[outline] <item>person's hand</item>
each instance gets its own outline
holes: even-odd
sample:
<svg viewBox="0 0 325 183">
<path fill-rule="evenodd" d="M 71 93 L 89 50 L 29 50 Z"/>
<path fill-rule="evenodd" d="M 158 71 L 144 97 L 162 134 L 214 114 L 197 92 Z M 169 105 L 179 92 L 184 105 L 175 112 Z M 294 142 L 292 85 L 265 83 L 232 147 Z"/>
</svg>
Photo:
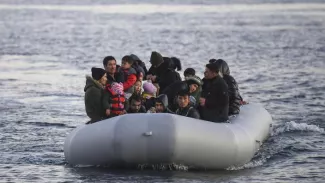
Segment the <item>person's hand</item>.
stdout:
<svg viewBox="0 0 325 183">
<path fill-rule="evenodd" d="M 156 111 L 155 107 L 152 107 L 149 109 L 150 113 L 156 113 Z"/>
<path fill-rule="evenodd" d="M 109 116 L 110 114 L 110 109 L 106 109 L 105 114 L 106 112 L 106 116 Z"/>
<path fill-rule="evenodd" d="M 206 99 L 204 98 L 200 98 L 199 100 L 199 104 L 202 106 L 205 106 Z"/>
<path fill-rule="evenodd" d="M 243 100 L 239 103 L 242 105 L 245 105 L 249 103 Z"/>
<path fill-rule="evenodd" d="M 126 109 L 125 111 L 124 109 L 121 114 L 122 115 L 127 113 Z"/>
</svg>

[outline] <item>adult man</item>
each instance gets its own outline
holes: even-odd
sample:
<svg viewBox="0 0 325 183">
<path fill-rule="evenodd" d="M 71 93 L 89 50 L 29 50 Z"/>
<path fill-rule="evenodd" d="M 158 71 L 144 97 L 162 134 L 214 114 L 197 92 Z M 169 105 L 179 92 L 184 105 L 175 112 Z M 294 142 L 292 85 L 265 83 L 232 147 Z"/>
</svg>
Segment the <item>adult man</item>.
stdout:
<svg viewBox="0 0 325 183">
<path fill-rule="evenodd" d="M 200 117 L 199 113 L 194 107 L 190 105 L 190 93 L 188 92 L 180 92 L 179 94 L 178 92 L 177 100 L 179 108 L 176 110 L 175 114 L 176 114 L 184 116 L 193 118 L 200 119 Z"/>
<path fill-rule="evenodd" d="M 168 100 L 167 95 L 163 94 L 159 95 L 155 100 L 155 107 L 153 107 L 147 112 L 150 113 L 173 113 L 173 112 L 169 110 L 168 105 Z"/>
<path fill-rule="evenodd" d="M 127 113 L 146 113 L 146 109 L 145 108 L 142 104 L 141 95 L 135 94 L 134 94 L 130 97 L 129 101 L 130 105 L 129 106 L 129 111 L 128 109 Z"/>
<path fill-rule="evenodd" d="M 204 73 L 205 78 L 204 83 L 204 87 L 202 91 L 201 97 L 199 102 L 200 106 L 200 110 L 201 118 L 204 120 L 215 122 L 224 122 L 228 120 L 229 98 L 228 91 L 228 87 L 226 83 L 219 74 L 219 71 L 217 65 L 213 63 L 210 63 L 206 65 L 206 69 Z"/>
<path fill-rule="evenodd" d="M 112 84 L 114 82 L 124 82 L 124 77 L 123 73 L 117 72 L 117 70 L 116 59 L 112 56 L 108 56 L 103 59 L 103 64 L 105 71 L 106 69 L 107 75 L 107 84 Z"/>
</svg>

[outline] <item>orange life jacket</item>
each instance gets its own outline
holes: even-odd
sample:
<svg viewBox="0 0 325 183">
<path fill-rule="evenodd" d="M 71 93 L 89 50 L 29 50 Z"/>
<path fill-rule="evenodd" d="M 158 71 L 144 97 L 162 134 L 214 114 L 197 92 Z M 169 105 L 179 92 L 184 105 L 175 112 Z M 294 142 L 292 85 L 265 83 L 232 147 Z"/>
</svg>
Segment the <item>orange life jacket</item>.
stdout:
<svg viewBox="0 0 325 183">
<path fill-rule="evenodd" d="M 111 96 L 109 100 L 111 113 L 115 115 L 119 115 L 123 113 L 122 112 L 126 109 L 124 109 L 124 104 L 126 100 L 124 95 L 120 95 L 116 93 L 112 90 L 111 91 L 110 85 L 107 85 L 106 89 L 111 93 Z"/>
</svg>

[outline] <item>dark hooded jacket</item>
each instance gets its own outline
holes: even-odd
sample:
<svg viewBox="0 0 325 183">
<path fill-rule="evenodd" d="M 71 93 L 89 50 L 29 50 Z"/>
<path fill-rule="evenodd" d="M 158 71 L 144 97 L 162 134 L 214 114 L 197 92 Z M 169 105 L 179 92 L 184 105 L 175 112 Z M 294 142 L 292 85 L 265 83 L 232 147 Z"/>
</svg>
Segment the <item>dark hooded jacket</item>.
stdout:
<svg viewBox="0 0 325 183">
<path fill-rule="evenodd" d="M 173 113 L 168 107 L 168 99 L 167 95 L 163 94 L 159 95 L 159 96 L 155 98 L 155 102 L 161 102 L 163 104 L 164 108 L 163 114 L 164 113 Z"/>
<path fill-rule="evenodd" d="M 219 58 L 216 62 L 220 71 L 223 75 L 223 79 L 224 79 L 228 86 L 229 100 L 229 115 L 239 114 L 240 110 L 240 106 L 242 99 L 242 98 L 240 95 L 237 83 L 235 79 L 230 75 L 230 71 L 228 65 L 224 60 L 220 59 Z"/>
<path fill-rule="evenodd" d="M 182 108 L 178 108 L 175 113 L 176 114 L 183 116 L 189 117 L 197 119 L 200 119 L 200 115 L 198 111 L 193 107 L 190 105 L 186 106 L 188 107 Z"/>
<path fill-rule="evenodd" d="M 149 74 L 157 76 L 156 79 L 155 83 L 159 83 L 160 91 L 162 91 L 168 86 L 174 82 L 177 81 L 181 81 L 181 78 L 178 72 L 175 71 L 175 68 L 180 68 L 180 64 L 175 64 L 175 62 L 170 58 L 166 57 L 162 57 L 159 53 L 155 52 L 153 52 L 151 56 L 150 61 L 152 65 L 149 70 L 148 73 Z"/>
<path fill-rule="evenodd" d="M 178 107 L 178 105 L 176 101 L 177 94 L 182 91 L 184 92 L 188 92 L 189 90 L 189 86 L 188 86 L 186 81 L 177 81 L 165 88 L 165 89 L 161 91 L 161 94 L 166 94 L 168 98 L 169 109 L 174 112 L 175 112 Z"/>
<path fill-rule="evenodd" d="M 158 82 L 160 89 L 160 91 L 162 91 L 167 87 L 173 83 L 177 81 L 181 81 L 181 77 L 180 77 L 179 73 L 174 70 L 174 65 L 171 59 L 166 57 L 165 56 L 164 62 L 157 68 L 157 72 L 156 74 L 157 78 L 156 82 Z"/>
<path fill-rule="evenodd" d="M 228 87 L 226 83 L 222 78 L 222 77 L 218 75 L 218 76 L 212 79 L 205 79 L 204 82 L 204 87 L 202 90 L 201 97 L 205 98 L 206 99 L 205 106 L 200 106 L 199 109 L 201 117 L 204 120 L 215 122 L 224 122 L 228 120 L 229 100 L 228 91 Z"/>
<path fill-rule="evenodd" d="M 89 118 L 92 119 L 87 123 L 93 123 L 101 120 L 106 118 L 105 111 L 107 108 L 104 107 L 104 103 L 103 96 L 104 90 L 102 86 L 99 83 L 89 76 L 87 76 L 86 79 L 86 84 L 84 89 L 85 93 L 85 97 L 84 97 L 86 112 Z M 105 105 L 108 106 L 108 104 Z"/>
</svg>

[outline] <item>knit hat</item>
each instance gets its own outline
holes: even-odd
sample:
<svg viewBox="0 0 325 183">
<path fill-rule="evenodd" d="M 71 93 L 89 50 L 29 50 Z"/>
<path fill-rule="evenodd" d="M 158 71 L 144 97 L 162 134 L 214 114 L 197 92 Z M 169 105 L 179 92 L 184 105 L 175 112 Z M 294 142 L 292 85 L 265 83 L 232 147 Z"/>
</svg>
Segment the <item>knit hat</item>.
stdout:
<svg viewBox="0 0 325 183">
<path fill-rule="evenodd" d="M 93 79 L 98 80 L 99 80 L 103 77 L 106 72 L 105 70 L 101 68 L 95 68 L 94 66 L 91 70 Z"/>
<path fill-rule="evenodd" d="M 122 83 L 113 82 L 111 85 L 111 90 L 115 92 L 115 93 L 119 95 L 123 95 L 124 93 L 124 88 Z"/>
<path fill-rule="evenodd" d="M 143 84 L 144 93 L 152 94 L 155 95 L 157 91 L 157 89 L 152 83 L 148 82 L 147 82 Z"/>
<path fill-rule="evenodd" d="M 197 84 L 199 86 L 203 85 L 203 83 L 201 79 L 197 76 L 189 76 L 191 77 L 186 77 L 186 81 L 188 85 L 195 84 Z"/>
<path fill-rule="evenodd" d="M 152 65 L 152 66 L 156 67 L 163 63 L 164 61 L 162 55 L 159 53 L 154 51 L 151 53 L 150 62 Z"/>
</svg>

